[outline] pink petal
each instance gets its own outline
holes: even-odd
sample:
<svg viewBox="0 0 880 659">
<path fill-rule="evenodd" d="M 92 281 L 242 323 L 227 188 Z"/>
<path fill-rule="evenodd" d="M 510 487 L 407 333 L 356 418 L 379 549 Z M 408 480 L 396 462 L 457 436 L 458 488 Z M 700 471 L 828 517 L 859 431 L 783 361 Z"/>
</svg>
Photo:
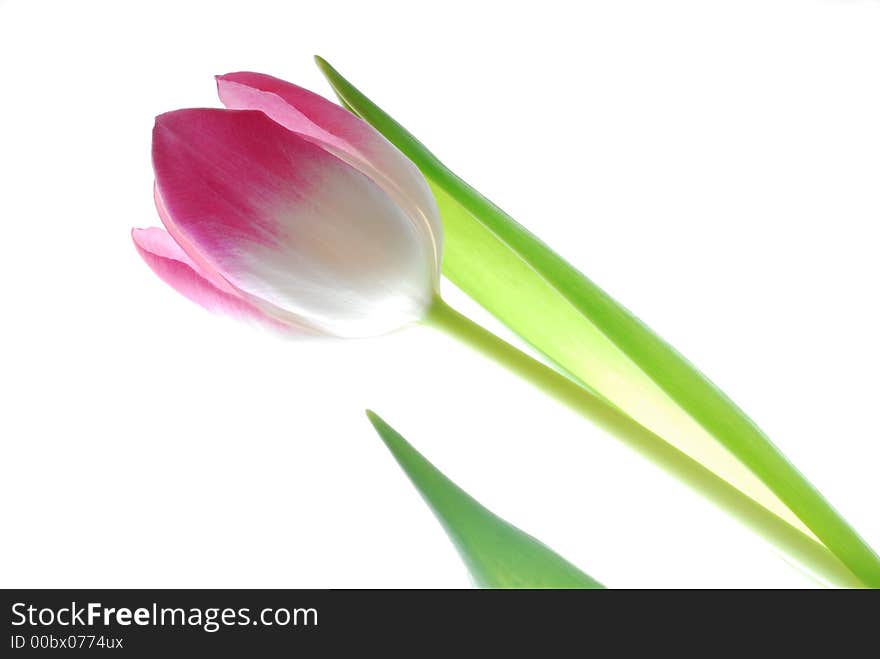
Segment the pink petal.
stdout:
<svg viewBox="0 0 880 659">
<path fill-rule="evenodd" d="M 392 201 L 372 180 L 316 144 L 280 126 L 261 112 L 203 109 L 174 111 L 157 117 L 153 135 L 153 159 L 160 210 L 174 238 L 204 273 L 217 273 L 243 297 L 269 315 L 290 324 L 305 324 L 319 331 L 342 336 L 360 336 L 382 333 L 421 318 L 433 299 L 436 282 L 432 249 L 409 215 Z"/>
<path fill-rule="evenodd" d="M 203 278 L 207 280 L 216 288 L 235 297 L 241 297 L 237 290 L 223 278 L 187 239 L 177 226 L 168 212 L 157 186 L 154 182 L 154 203 L 161 220 L 174 242 L 177 250 L 188 255 L 188 260 Z M 182 248 L 185 244 L 186 249 Z"/>
<path fill-rule="evenodd" d="M 254 320 L 285 332 L 290 329 L 278 321 L 267 316 L 245 300 L 217 288 L 204 275 L 200 267 L 192 261 L 167 232 L 155 227 L 143 229 L 132 229 L 132 236 L 136 249 L 147 264 L 166 283 L 192 301 L 211 311 L 227 314 L 242 319 Z"/>
<path fill-rule="evenodd" d="M 391 197 L 421 222 L 435 244 L 435 258 L 439 268 L 442 245 L 442 226 L 434 198 L 424 178 L 415 165 L 371 126 L 345 109 L 312 92 L 282 80 L 261 73 L 237 72 L 216 77 L 220 100 L 230 109 L 258 109 L 285 127 L 323 144 L 326 148 L 362 171 L 382 186 Z"/>
</svg>

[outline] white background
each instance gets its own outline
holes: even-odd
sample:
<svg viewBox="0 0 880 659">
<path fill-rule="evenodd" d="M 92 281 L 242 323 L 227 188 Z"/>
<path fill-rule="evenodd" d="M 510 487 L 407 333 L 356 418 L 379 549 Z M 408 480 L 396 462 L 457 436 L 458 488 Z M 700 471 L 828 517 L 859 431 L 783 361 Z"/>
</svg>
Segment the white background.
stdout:
<svg viewBox="0 0 880 659">
<path fill-rule="evenodd" d="M 563 254 L 687 355 L 739 403 L 876 548 L 880 546 L 878 393 L 880 161 L 880 4 L 873 2 L 450 2 L 0 2 L 0 216 L 3 220 L 0 457 L 0 582 L 3 586 L 282 587 L 463 587 L 470 580 L 444 533 L 365 421 L 363 408 L 374 408 L 471 494 L 611 587 L 794 587 L 812 584 L 755 537 L 607 436 L 450 339 L 416 327 L 376 341 L 290 343 L 202 311 L 162 284 L 136 256 L 128 228 L 158 224 L 151 201 L 150 132 L 154 115 L 181 106 L 215 106 L 213 74 L 245 69 L 270 73 L 331 95 L 310 57 L 320 52 L 462 175 Z M 446 298 L 497 330 L 497 325 L 445 283 Z"/>
</svg>

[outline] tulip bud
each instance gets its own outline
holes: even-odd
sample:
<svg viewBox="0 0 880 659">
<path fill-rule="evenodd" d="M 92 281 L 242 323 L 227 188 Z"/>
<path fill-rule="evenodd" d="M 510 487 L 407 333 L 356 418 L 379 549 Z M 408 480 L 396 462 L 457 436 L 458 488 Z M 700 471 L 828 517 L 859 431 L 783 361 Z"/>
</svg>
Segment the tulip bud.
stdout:
<svg viewBox="0 0 880 659">
<path fill-rule="evenodd" d="M 153 158 L 156 207 L 168 234 L 158 229 L 135 230 L 132 235 L 141 255 L 159 276 L 189 298 L 209 308 L 256 319 L 280 327 L 342 337 L 359 337 L 384 333 L 425 317 L 438 291 L 443 228 L 430 190 L 416 167 L 373 129 L 341 108 L 313 94 L 295 88 L 307 102 L 302 111 L 275 95 L 272 114 L 254 102 L 252 110 L 186 109 L 158 116 L 153 133 Z M 265 93 L 221 78 L 221 95 L 236 99 Z M 308 130 L 298 131 L 290 116 L 308 117 Z"/>
</svg>

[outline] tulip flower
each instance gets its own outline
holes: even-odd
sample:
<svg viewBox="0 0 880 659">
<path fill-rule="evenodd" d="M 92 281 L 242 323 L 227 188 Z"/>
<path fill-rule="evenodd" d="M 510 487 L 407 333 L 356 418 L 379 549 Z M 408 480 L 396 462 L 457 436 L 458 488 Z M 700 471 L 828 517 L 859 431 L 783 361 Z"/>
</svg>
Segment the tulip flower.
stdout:
<svg viewBox="0 0 880 659">
<path fill-rule="evenodd" d="M 133 240 L 142 257 L 162 280 L 204 307 L 260 322 L 285 331 L 343 337 L 380 335 L 419 320 L 449 333 L 559 400 L 676 477 L 782 549 L 792 559 L 833 584 L 880 584 L 880 561 L 818 495 L 799 486 L 806 482 L 786 463 L 777 470 L 798 487 L 821 518 L 815 528 L 827 546 L 791 524 L 655 433 L 595 390 L 511 346 L 448 306 L 439 296 L 443 232 L 435 198 L 421 171 L 433 172 L 434 193 L 463 200 L 457 217 L 482 218 L 507 238 L 488 244 L 485 226 L 468 233 L 486 250 L 519 247 L 518 261 L 485 261 L 523 269 L 541 281 L 526 292 L 545 291 L 546 282 L 561 278 L 560 288 L 584 286 L 583 281 L 544 252 L 548 249 L 446 170 L 419 144 L 355 90 L 345 86 L 349 106 L 353 101 L 422 166 L 421 170 L 369 124 L 343 108 L 290 83 L 257 73 L 235 73 L 217 77 L 219 96 L 228 109 L 185 109 L 158 116 L 153 133 L 154 198 L 164 228 L 133 230 Z M 542 323 L 545 298 L 512 315 Z M 480 278 L 489 289 L 508 282 L 502 266 Z M 578 334 L 569 332 L 559 342 L 569 346 Z M 596 308 L 611 308 L 607 297 L 599 297 Z M 573 309 L 574 296 L 565 299 L 566 309 Z M 345 82 L 333 74 L 337 87 Z"/>
<path fill-rule="evenodd" d="M 279 124 L 260 110 L 186 109 L 158 116 L 153 133 L 154 196 L 158 213 L 166 229 L 134 230 L 133 239 L 143 258 L 164 281 L 203 306 L 297 331 L 345 337 L 359 337 L 383 333 L 425 317 L 438 288 L 443 233 L 435 202 L 421 174 L 402 154 L 369 126 L 332 103 L 315 104 L 314 95 L 289 85 L 304 108 L 332 108 L 337 111 L 307 114 L 265 98 Z M 263 100 L 257 87 L 245 85 L 228 76 L 220 79 L 221 95 L 234 106 Z M 246 76 L 253 83 L 266 83 L 266 76 Z M 343 128 L 333 134 L 324 129 Z"/>
</svg>

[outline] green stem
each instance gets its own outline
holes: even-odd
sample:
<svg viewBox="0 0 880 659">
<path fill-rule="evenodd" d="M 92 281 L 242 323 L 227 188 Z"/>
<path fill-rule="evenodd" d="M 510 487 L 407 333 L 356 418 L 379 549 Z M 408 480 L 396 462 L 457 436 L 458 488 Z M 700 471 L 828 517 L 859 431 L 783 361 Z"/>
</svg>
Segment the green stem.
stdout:
<svg viewBox="0 0 880 659">
<path fill-rule="evenodd" d="M 426 318 L 426 323 L 446 332 L 495 361 L 583 416 L 684 483 L 770 542 L 796 563 L 829 584 L 847 587 L 865 586 L 827 547 L 811 538 L 621 411 L 609 402 L 560 373 L 512 346 L 452 308 L 438 297 Z"/>
</svg>

